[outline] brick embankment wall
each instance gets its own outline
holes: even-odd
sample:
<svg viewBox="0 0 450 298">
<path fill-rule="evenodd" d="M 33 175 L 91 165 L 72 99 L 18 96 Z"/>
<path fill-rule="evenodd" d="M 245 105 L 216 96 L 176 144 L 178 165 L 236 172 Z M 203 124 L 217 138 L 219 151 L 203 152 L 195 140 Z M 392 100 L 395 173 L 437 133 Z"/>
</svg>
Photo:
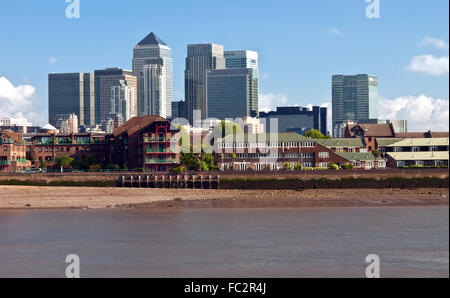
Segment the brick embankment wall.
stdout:
<svg viewBox="0 0 450 298">
<path fill-rule="evenodd" d="M 220 175 L 220 189 L 304 189 L 329 188 L 449 188 L 449 174 L 447 169 L 389 169 L 384 170 L 360 171 L 356 170 L 340 171 L 313 171 L 297 172 L 293 171 L 269 172 L 226 172 L 202 173 L 206 175 Z M 0 184 L 71 186 L 107 186 L 112 187 L 116 186 L 119 176 L 141 175 L 152 173 L 132 172 L 123 172 L 121 173 L 49 173 L 15 174 L 0 173 Z M 170 173 L 156 173 L 159 175 Z"/>
</svg>

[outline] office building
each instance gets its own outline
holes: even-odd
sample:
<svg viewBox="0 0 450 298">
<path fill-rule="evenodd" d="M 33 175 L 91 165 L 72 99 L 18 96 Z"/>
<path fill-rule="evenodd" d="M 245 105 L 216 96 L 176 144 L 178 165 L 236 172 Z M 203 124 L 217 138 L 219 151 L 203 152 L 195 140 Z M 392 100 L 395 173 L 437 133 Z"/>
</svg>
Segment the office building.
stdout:
<svg viewBox="0 0 450 298">
<path fill-rule="evenodd" d="M 266 133 L 275 132 L 283 133 L 288 132 L 294 132 L 302 135 L 306 132 L 312 129 L 316 129 L 326 136 L 328 134 L 327 129 L 327 108 L 325 107 L 313 106 L 312 109 L 301 107 L 277 107 L 276 111 L 266 112 L 260 112 L 259 115 L 261 122 L 265 124 L 266 129 Z M 274 123 L 273 120 L 277 120 L 277 124 L 278 128 L 273 127 Z"/>
<path fill-rule="evenodd" d="M 118 86 L 111 87 L 111 93 L 110 114 L 116 114 L 121 116 L 124 122 L 125 122 L 132 118 L 137 116 L 137 99 L 136 95 L 137 89 L 128 81 L 120 80 Z"/>
<path fill-rule="evenodd" d="M 224 54 L 227 69 L 244 69 L 244 68 L 253 70 L 252 77 L 252 87 L 250 96 L 252 104 L 253 105 L 252 110 L 258 112 L 259 90 L 259 62 L 258 53 L 254 51 L 244 50 L 240 50 L 238 51 L 225 51 Z"/>
<path fill-rule="evenodd" d="M 188 117 L 188 107 L 186 101 L 173 101 L 172 104 L 172 119 L 183 118 L 183 119 L 187 119 Z"/>
<path fill-rule="evenodd" d="M 60 133 L 65 134 L 79 133 L 78 117 L 75 113 L 71 114 L 57 115 L 55 119 L 55 128 L 59 130 Z"/>
<path fill-rule="evenodd" d="M 139 116 L 160 113 L 164 111 L 165 115 L 157 114 L 161 116 L 171 118 L 171 114 L 173 95 L 173 60 L 171 54 L 171 48 L 157 36 L 152 32 L 137 44 L 133 52 L 133 73 L 138 79 L 138 112 Z M 160 106 L 157 110 L 150 109 L 153 106 Z M 158 83 L 151 82 L 154 78 Z M 164 82 L 164 88 L 160 85 Z M 157 88 L 156 90 L 152 88 Z"/>
<path fill-rule="evenodd" d="M 112 105 L 112 96 L 117 87 L 122 88 L 127 87 L 129 91 L 128 95 L 132 95 L 134 92 L 129 90 L 137 90 L 137 79 L 131 71 L 120 68 L 108 68 L 103 70 L 97 70 L 94 72 L 95 76 L 95 117 L 96 121 L 95 124 L 101 124 L 103 120 L 105 120 L 114 108 Z M 132 105 L 137 106 L 136 98 L 132 98 L 129 100 L 133 101 Z"/>
<path fill-rule="evenodd" d="M 165 118 L 167 117 L 167 108 L 166 101 L 167 97 L 166 82 L 166 74 L 165 67 L 160 65 L 154 64 L 149 65 L 144 65 L 144 96 L 143 109 L 142 111 L 144 115 L 158 115 Z"/>
<path fill-rule="evenodd" d="M 191 124 L 193 124 L 194 116 L 194 110 L 199 110 L 201 119 L 206 119 L 208 114 L 207 107 L 208 109 L 207 100 L 206 79 L 207 71 L 215 69 L 225 69 L 225 62 L 223 46 L 216 44 L 192 44 L 187 46 L 187 53 L 185 75 L 185 99 L 188 105 L 188 118 Z"/>
<path fill-rule="evenodd" d="M 259 88 L 253 85 L 258 82 L 254 80 L 254 70 L 247 68 L 231 69 L 207 70 L 207 104 L 208 110 L 207 117 L 221 119 L 233 119 L 251 116 L 256 118 L 258 111 L 258 97 L 254 93 Z"/>
<path fill-rule="evenodd" d="M 358 121 L 372 119 L 378 119 L 378 77 L 366 74 L 359 74 L 357 75 L 336 75 L 332 77 L 332 124 L 333 134 L 336 138 L 339 134 L 338 130 L 340 126 L 342 129 L 342 124 L 349 121 Z"/>
<path fill-rule="evenodd" d="M 95 95 L 94 74 L 88 73 L 69 73 L 53 74 L 54 73 L 48 75 L 48 94 L 49 116 L 49 122 L 55 126 L 56 115 L 61 115 L 74 114 L 78 116 L 79 125 L 94 125 L 95 123 L 96 112 L 95 107 Z"/>
</svg>

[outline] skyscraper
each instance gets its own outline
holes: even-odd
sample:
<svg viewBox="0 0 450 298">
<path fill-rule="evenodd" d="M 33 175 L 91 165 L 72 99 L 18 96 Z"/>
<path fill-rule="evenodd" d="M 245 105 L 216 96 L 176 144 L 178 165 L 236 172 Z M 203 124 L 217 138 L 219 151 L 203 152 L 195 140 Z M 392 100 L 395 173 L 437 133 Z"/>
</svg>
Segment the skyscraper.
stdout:
<svg viewBox="0 0 450 298">
<path fill-rule="evenodd" d="M 258 53 L 254 51 L 244 50 L 240 50 L 238 51 L 225 51 L 224 56 L 226 60 L 226 68 L 230 69 L 241 68 L 250 68 L 255 70 L 259 72 Z"/>
<path fill-rule="evenodd" d="M 164 117 L 171 118 L 171 112 L 173 96 L 173 60 L 171 54 L 171 48 L 157 36 L 152 32 L 139 42 L 134 49 L 133 58 L 133 73 L 138 79 L 138 110 L 139 116 L 144 116 L 156 112 L 148 108 L 154 106 L 166 106 L 160 109 L 165 111 L 165 115 L 159 115 Z M 149 83 L 152 78 L 165 82 L 164 92 L 161 92 L 160 84 Z M 148 89 L 147 88 L 159 87 L 159 90 Z M 164 72 L 164 78 L 161 78 L 162 72 Z M 150 75 L 146 77 L 145 74 Z"/>
<path fill-rule="evenodd" d="M 143 111 L 142 109 L 143 115 L 158 115 L 167 119 L 168 118 L 166 100 L 167 96 L 166 83 L 166 71 L 164 66 L 155 64 L 151 64 L 149 65 L 144 65 L 144 92 Z"/>
<path fill-rule="evenodd" d="M 206 81 L 207 70 L 218 69 L 225 69 L 224 51 L 223 46 L 216 44 L 192 44 L 187 46 L 187 53 L 185 75 L 185 99 L 188 105 L 188 116 L 189 120 L 193 125 L 193 110 L 201 110 L 201 119 L 206 119 L 208 114 L 207 108 L 208 108 L 207 100 Z"/>
<path fill-rule="evenodd" d="M 95 124 L 95 93 L 94 74 L 86 73 L 62 73 L 60 74 L 49 74 L 48 79 L 48 94 L 49 116 L 49 123 L 56 125 L 57 116 L 64 114 L 68 115 L 74 113 L 78 118 L 78 124 L 83 125 L 90 126 Z"/>
<path fill-rule="evenodd" d="M 120 114 L 125 122 L 132 118 L 137 116 L 137 112 L 136 89 L 129 81 L 122 80 L 118 82 L 121 85 L 113 86 L 111 89 L 111 93 L 110 114 Z"/>
<path fill-rule="evenodd" d="M 235 69 L 207 70 L 207 86 L 208 118 L 216 118 L 221 120 L 241 118 L 250 116 L 257 117 L 258 110 L 257 95 L 253 95 L 258 88 L 254 84 L 258 82 L 253 78 L 254 70 L 249 68 L 239 68 Z"/>
<path fill-rule="evenodd" d="M 258 53 L 253 51 L 243 50 L 239 51 L 225 51 L 224 54 L 226 69 L 207 69 L 207 85 L 206 89 L 207 95 L 207 117 L 222 119 L 246 117 L 251 116 L 256 118 L 258 113 L 259 81 L 259 76 Z"/>
<path fill-rule="evenodd" d="M 347 121 L 353 121 L 373 119 L 378 119 L 378 77 L 366 74 L 359 74 L 357 75 L 336 75 L 332 77 L 332 121 L 333 137 L 341 137 L 339 128 Z"/>
<path fill-rule="evenodd" d="M 130 88 L 137 90 L 137 79 L 131 71 L 118 68 L 108 68 L 104 70 L 97 70 L 94 72 L 95 76 L 95 124 L 101 124 L 103 120 L 107 119 L 113 108 L 111 105 L 112 103 L 111 96 L 112 98 L 112 93 L 115 87 L 120 87 L 124 84 Z M 134 101 L 133 105 L 136 106 L 136 96 L 132 100 Z M 121 116 L 125 118 L 125 114 Z"/>
</svg>

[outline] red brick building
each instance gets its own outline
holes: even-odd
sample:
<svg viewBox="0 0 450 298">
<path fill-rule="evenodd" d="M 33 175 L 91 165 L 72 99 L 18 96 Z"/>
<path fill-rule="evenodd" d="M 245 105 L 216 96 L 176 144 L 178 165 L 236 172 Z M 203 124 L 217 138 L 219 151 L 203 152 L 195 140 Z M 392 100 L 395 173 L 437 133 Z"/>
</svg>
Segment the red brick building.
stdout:
<svg viewBox="0 0 450 298">
<path fill-rule="evenodd" d="M 0 171 L 11 172 L 22 172 L 31 169 L 31 163 L 26 157 L 26 147 L 23 142 L 21 134 L 10 131 L 6 131 L 0 130 Z"/>
<path fill-rule="evenodd" d="M 28 155 L 33 164 L 37 167 L 40 167 L 41 161 L 45 162 L 47 168 L 55 168 L 55 158 L 59 156 L 68 156 L 77 160 L 82 160 L 90 156 L 95 156 L 98 162 L 105 163 L 109 161 L 109 147 L 105 138 L 105 134 L 87 133 L 65 134 L 46 133 L 42 134 L 37 134 L 32 137 Z"/>
<path fill-rule="evenodd" d="M 179 130 L 172 130 L 169 121 L 159 116 L 150 115 L 142 117 L 136 117 L 131 119 L 115 130 L 113 134 L 109 136 L 111 162 L 115 164 L 125 165 L 129 169 L 142 169 L 145 171 L 167 171 L 179 165 L 180 161 L 179 153 L 175 150 L 171 151 L 171 143 L 173 135 Z"/>
</svg>

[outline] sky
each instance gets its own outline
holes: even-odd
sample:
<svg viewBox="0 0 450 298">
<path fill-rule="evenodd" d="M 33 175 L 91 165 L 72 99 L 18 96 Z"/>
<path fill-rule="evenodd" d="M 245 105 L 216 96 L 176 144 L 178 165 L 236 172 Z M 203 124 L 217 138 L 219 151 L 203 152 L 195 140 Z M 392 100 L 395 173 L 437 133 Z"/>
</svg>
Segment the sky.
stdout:
<svg viewBox="0 0 450 298">
<path fill-rule="evenodd" d="M 331 77 L 335 74 L 350 74 L 367 73 L 379 76 L 380 118 L 409 120 L 409 131 L 422 131 L 427 130 L 448 131 L 449 103 L 449 0 L 424 1 L 420 0 L 323 0 L 319 1 L 303 0 L 166 0 L 162 1 L 144 0 L 80 0 L 80 17 L 71 19 L 66 16 L 66 9 L 74 0 L 0 0 L 0 116 L 24 116 L 35 124 L 43 125 L 48 122 L 48 72 L 90 72 L 108 67 L 131 69 L 133 47 L 150 32 L 154 32 L 172 48 L 174 63 L 174 100 L 184 99 L 184 70 L 187 44 L 212 42 L 222 44 L 226 50 L 253 50 L 259 52 L 260 74 L 260 110 L 268 110 L 280 106 L 331 105 Z M 366 12 L 369 5 L 366 1 L 380 1 L 379 18 L 368 18 Z"/>
</svg>

